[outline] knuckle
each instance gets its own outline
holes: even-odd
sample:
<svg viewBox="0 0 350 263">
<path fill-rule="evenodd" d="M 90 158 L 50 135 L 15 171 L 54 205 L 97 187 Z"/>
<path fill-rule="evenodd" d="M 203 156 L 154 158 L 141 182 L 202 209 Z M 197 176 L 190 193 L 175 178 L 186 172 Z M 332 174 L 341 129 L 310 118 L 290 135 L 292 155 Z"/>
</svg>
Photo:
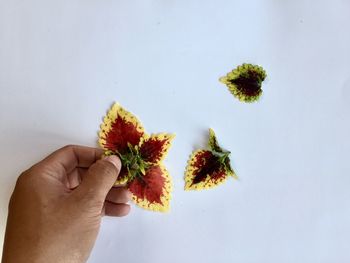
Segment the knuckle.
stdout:
<svg viewBox="0 0 350 263">
<path fill-rule="evenodd" d="M 68 150 L 72 149 L 76 147 L 76 145 L 70 144 L 66 145 L 60 149 L 64 150 Z"/>
<path fill-rule="evenodd" d="M 35 165 L 33 166 L 27 170 L 21 173 L 17 179 L 15 187 L 15 189 L 28 189 L 35 190 L 42 177 L 41 176 L 43 168 L 42 167 L 38 165 Z"/>
<path fill-rule="evenodd" d="M 31 170 L 27 170 L 27 171 L 22 172 L 18 178 L 17 177 L 16 187 L 20 187 L 27 186 L 33 178 L 33 176 L 31 172 Z"/>
<path fill-rule="evenodd" d="M 36 190 L 36 176 L 34 176 L 32 170 L 34 168 L 30 168 L 30 169 L 23 172 L 17 178 L 15 186 L 10 198 L 8 208 L 9 206 L 9 209 L 13 207 L 16 202 L 17 202 L 18 198 L 31 196 L 32 198 Z"/>
</svg>

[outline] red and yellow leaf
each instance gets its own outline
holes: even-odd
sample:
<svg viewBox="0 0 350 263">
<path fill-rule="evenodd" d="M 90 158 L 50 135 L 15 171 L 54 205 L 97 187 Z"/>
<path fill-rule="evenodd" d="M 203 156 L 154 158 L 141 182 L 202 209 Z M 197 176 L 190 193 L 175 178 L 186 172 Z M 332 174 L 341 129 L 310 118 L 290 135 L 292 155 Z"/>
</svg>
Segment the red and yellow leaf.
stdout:
<svg viewBox="0 0 350 263">
<path fill-rule="evenodd" d="M 258 100 L 263 92 L 261 88 L 262 83 L 266 77 L 266 72 L 261 66 L 244 63 L 236 68 L 230 72 L 225 76 L 220 78 L 219 80 L 226 85 L 232 94 L 241 101 L 250 103 Z"/>
<path fill-rule="evenodd" d="M 169 210 L 170 195 L 172 188 L 171 178 L 166 169 L 161 165 L 153 165 L 147 169 L 145 175 L 141 177 L 137 177 L 131 182 L 129 184 L 128 188 L 132 194 L 132 198 L 137 205 L 145 209 L 154 211 L 165 212 Z"/>
<path fill-rule="evenodd" d="M 164 159 L 168 152 L 171 146 L 171 142 L 172 140 L 175 136 L 171 134 L 161 133 L 159 134 L 151 135 L 151 136 L 145 139 L 142 143 L 140 147 L 140 153 L 143 160 L 150 163 L 154 164 L 158 164 Z"/>
<path fill-rule="evenodd" d="M 211 151 L 207 150 L 197 150 L 191 155 L 185 174 L 185 190 L 196 190 L 207 189 L 212 188 L 222 183 L 226 180 L 229 175 L 226 171 L 225 166 L 220 162 L 218 157 L 214 155 Z"/>
<path fill-rule="evenodd" d="M 103 149 L 107 150 L 121 154 L 125 153 L 128 149 L 128 143 L 134 146 L 139 145 L 144 135 L 144 129 L 142 125 L 139 121 L 134 115 L 122 108 L 119 104 L 115 103 L 108 112 L 103 121 L 99 134 L 99 143 Z"/>
</svg>

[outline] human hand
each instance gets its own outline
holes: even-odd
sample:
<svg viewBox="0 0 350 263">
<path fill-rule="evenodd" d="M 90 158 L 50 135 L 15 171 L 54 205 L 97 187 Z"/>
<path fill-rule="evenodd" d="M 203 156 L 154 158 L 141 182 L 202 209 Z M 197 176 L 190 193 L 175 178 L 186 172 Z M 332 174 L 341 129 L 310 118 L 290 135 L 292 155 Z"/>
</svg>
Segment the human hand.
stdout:
<svg viewBox="0 0 350 263">
<path fill-rule="evenodd" d="M 93 148 L 78 146 L 67 146 L 58 150 L 20 175 L 18 179 L 10 201 L 8 218 L 3 253 L 3 263 L 41 262 L 50 263 L 86 262 L 93 247 L 99 230 L 102 215 L 115 216 L 124 216 L 129 213 L 130 207 L 127 203 L 130 197 L 130 193 L 125 187 L 113 187 L 121 168 L 121 164 L 118 156 L 111 156 L 101 159 L 103 151 Z"/>
</svg>

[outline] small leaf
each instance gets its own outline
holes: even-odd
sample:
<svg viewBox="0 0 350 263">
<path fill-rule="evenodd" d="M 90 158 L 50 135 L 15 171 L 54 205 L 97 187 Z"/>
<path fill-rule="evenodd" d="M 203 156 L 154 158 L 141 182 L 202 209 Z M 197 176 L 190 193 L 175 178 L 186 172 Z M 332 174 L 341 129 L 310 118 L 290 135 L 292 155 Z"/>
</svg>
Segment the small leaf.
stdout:
<svg viewBox="0 0 350 263">
<path fill-rule="evenodd" d="M 191 156 L 186 169 L 185 178 L 185 190 L 196 190 L 207 189 L 212 188 L 224 182 L 227 178 L 225 167 L 220 162 L 218 157 L 212 154 L 212 152 L 207 150 L 197 150 Z"/>
<path fill-rule="evenodd" d="M 266 72 L 261 66 L 249 64 L 242 64 L 235 69 L 230 72 L 225 76 L 220 78 L 220 81 L 225 84 L 233 95 L 241 101 L 246 102 L 252 102 L 257 101 L 260 97 L 262 93 L 261 86 L 266 77 Z"/>
<path fill-rule="evenodd" d="M 208 150 L 200 149 L 193 152 L 188 162 L 185 174 L 185 190 L 198 190 L 211 188 L 216 186 L 222 183 L 230 176 L 236 177 L 234 172 L 231 167 L 229 158 L 230 152 L 223 150 L 219 145 L 215 133 L 213 129 L 209 129 L 209 139 L 208 144 L 210 149 Z"/>
</svg>

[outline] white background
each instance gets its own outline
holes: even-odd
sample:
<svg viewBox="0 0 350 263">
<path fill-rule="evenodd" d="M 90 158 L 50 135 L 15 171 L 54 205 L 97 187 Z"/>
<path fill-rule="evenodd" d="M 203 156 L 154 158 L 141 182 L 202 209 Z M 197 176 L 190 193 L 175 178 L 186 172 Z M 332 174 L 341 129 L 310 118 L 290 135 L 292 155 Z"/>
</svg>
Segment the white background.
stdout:
<svg viewBox="0 0 350 263">
<path fill-rule="evenodd" d="M 19 173 L 57 148 L 67 144 L 96 145 L 97 132 L 103 116 L 115 100 L 139 116 L 148 132 L 174 132 L 178 135 L 165 163 L 175 182 L 170 214 L 161 214 L 144 211 L 134 206 L 130 215 L 123 219 L 105 218 L 89 262 L 150 262 L 154 263 L 201 262 L 283 263 L 288 262 L 350 262 L 350 160 L 349 120 L 350 106 L 350 2 L 345 0 L 323 1 L 229 1 L 113 0 L 63 0 L 59 1 L 35 0 L 0 0 L 0 157 L 1 171 L 0 194 L 1 216 L 1 240 L 4 232 L 8 200 Z M 240 180 L 230 180 L 216 189 L 199 192 L 183 192 L 183 174 L 188 156 L 193 149 L 205 146 L 208 126 L 214 128 L 222 146 L 231 151 L 233 166 Z M 264 95 L 257 104 L 244 104 L 235 99 L 217 79 L 243 62 L 261 64 L 269 75 L 263 85 Z"/>
</svg>

